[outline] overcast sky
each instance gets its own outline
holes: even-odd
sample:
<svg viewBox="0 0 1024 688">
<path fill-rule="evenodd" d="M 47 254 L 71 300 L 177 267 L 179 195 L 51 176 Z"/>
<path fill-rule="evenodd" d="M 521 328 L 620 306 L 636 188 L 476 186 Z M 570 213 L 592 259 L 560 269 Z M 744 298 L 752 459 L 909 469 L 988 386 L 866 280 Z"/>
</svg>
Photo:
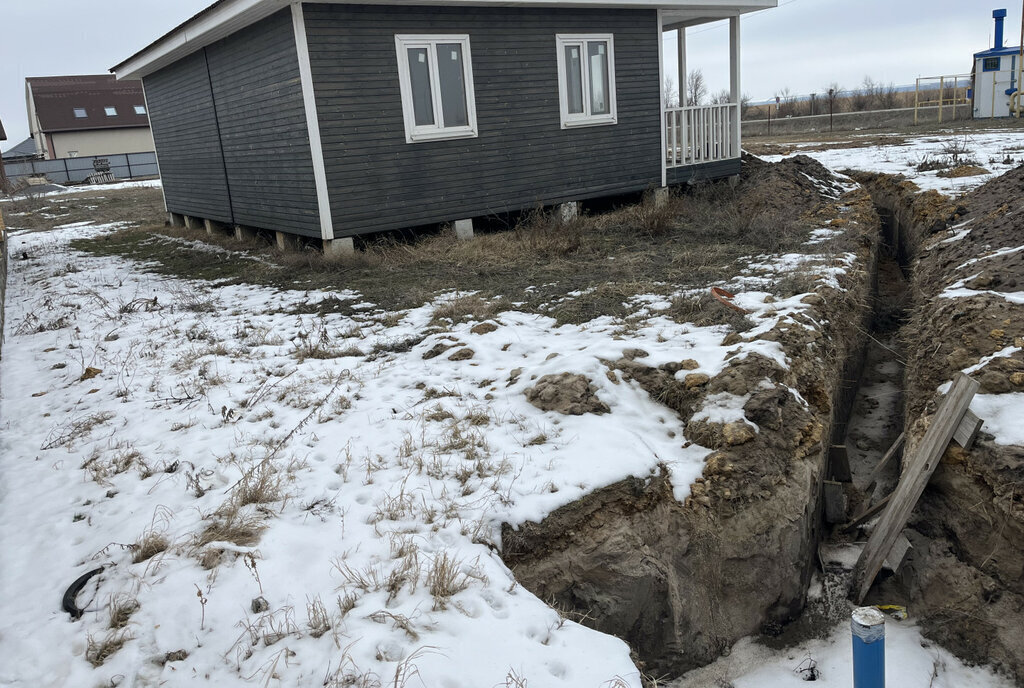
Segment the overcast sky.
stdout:
<svg viewBox="0 0 1024 688">
<path fill-rule="evenodd" d="M 970 72 L 972 54 L 991 46 L 993 30 L 992 8 L 1007 7 L 1006 44 L 1018 46 L 1022 0 L 783 0 L 779 7 L 742 18 L 742 90 L 756 101 L 770 98 L 787 86 L 795 95 L 821 91 L 834 81 L 846 88 L 857 87 L 867 74 L 877 81 L 911 84 L 916 77 Z M 30 76 L 102 73 L 212 2 L 208 0 L 2 0 L 3 37 L 0 58 L 0 116 L 10 140 L 2 144 L 5 150 L 29 135 L 24 98 L 24 78 Z M 728 31 L 722 22 L 688 30 L 688 68 L 703 70 L 713 92 L 728 86 Z M 674 33 L 663 37 L 668 73 L 676 83 Z"/>
</svg>

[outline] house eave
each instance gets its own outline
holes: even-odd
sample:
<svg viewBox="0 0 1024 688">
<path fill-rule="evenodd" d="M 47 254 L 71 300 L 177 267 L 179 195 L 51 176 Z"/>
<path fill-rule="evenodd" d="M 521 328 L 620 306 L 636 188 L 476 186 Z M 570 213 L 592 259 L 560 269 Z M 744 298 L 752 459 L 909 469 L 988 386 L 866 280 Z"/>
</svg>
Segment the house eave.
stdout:
<svg viewBox="0 0 1024 688">
<path fill-rule="evenodd" d="M 140 51 L 110 69 L 119 79 L 140 79 L 190 54 L 272 14 L 292 4 L 289 0 L 219 0 Z M 777 7 L 778 0 L 639 0 L 317 0 L 323 4 L 366 4 L 440 6 L 610 8 L 655 9 L 681 13 L 680 20 L 696 23 Z"/>
</svg>

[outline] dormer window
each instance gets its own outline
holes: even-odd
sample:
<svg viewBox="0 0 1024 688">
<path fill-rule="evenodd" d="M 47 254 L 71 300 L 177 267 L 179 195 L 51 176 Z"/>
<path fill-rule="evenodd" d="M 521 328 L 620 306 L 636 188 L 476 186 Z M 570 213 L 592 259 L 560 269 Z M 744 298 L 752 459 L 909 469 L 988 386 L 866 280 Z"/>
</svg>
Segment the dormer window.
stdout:
<svg viewBox="0 0 1024 688">
<path fill-rule="evenodd" d="M 76 107 L 73 110 L 75 118 L 87 118 L 87 112 L 85 108 Z"/>
<path fill-rule="evenodd" d="M 116 107 L 112 106 L 105 106 L 104 110 L 107 117 L 112 117 L 117 116 L 117 112 Z"/>
</svg>

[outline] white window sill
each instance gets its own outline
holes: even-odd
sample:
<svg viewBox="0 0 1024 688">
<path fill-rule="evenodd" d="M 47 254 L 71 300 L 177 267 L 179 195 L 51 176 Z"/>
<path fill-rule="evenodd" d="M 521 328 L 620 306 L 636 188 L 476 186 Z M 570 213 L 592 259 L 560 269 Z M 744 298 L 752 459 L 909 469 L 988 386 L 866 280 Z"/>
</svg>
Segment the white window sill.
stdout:
<svg viewBox="0 0 1024 688">
<path fill-rule="evenodd" d="M 562 121 L 562 129 L 571 128 L 614 125 L 617 124 L 617 118 L 604 116 L 599 118 L 593 118 L 566 120 Z"/>
<path fill-rule="evenodd" d="M 464 139 L 478 137 L 478 133 L 476 129 L 468 127 L 462 128 L 452 128 L 440 130 L 428 131 L 414 132 L 406 138 L 407 143 L 415 143 L 431 141 Z"/>
</svg>

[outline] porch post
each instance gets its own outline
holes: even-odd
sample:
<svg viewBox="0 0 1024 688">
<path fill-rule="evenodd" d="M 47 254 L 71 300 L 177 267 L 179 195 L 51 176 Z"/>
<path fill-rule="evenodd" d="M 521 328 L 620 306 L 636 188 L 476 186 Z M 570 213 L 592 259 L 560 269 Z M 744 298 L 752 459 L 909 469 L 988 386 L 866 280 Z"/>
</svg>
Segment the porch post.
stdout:
<svg viewBox="0 0 1024 688">
<path fill-rule="evenodd" d="M 686 63 L 686 30 L 684 26 L 677 29 L 677 45 L 678 83 L 678 90 L 679 106 L 684 107 L 687 105 L 686 100 L 686 86 L 687 82 Z"/>
<path fill-rule="evenodd" d="M 661 187 L 667 187 L 667 152 L 666 129 L 666 111 L 665 84 L 663 39 L 664 35 L 663 26 L 663 10 L 657 9 L 657 30 L 658 62 L 660 111 L 659 115 L 660 121 L 659 127 L 660 131 L 660 147 Z"/>
<path fill-rule="evenodd" d="M 736 104 L 735 116 L 733 116 L 731 137 L 735 150 L 735 157 L 739 157 L 741 153 L 741 102 L 742 98 L 740 72 L 740 18 L 738 15 L 729 18 L 730 38 L 730 93 L 731 101 Z"/>
</svg>

